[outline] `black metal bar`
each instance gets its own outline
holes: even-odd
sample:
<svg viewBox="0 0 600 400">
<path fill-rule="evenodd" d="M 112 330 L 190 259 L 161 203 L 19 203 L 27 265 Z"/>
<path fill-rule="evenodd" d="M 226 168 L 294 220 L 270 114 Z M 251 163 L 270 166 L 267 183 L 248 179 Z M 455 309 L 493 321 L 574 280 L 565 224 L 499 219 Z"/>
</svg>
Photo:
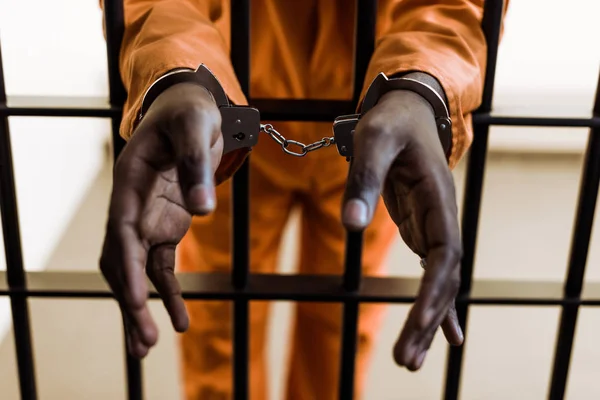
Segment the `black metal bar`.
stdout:
<svg viewBox="0 0 600 400">
<path fill-rule="evenodd" d="M 358 104 L 368 66 L 375 47 L 375 34 L 377 11 L 377 0 L 356 0 L 354 51 L 354 57 L 353 107 Z M 355 361 L 358 331 L 359 302 L 353 299 L 344 302 L 342 320 L 342 339 L 340 359 L 340 370 L 338 394 L 339 399 L 353 400 L 354 394 Z M 362 268 L 362 258 L 363 232 L 348 232 L 346 240 L 345 261 L 343 288 L 346 292 L 354 293 L 360 288 Z"/>
<path fill-rule="evenodd" d="M 239 290 L 232 287 L 230 273 L 214 272 L 216 273 L 177 273 L 177 278 L 181 285 L 183 297 L 192 300 L 271 300 L 333 302 L 342 302 L 350 300 L 371 303 L 409 303 L 414 301 L 419 285 L 419 278 L 384 277 L 362 277 L 359 289 L 355 292 L 346 291 L 343 287 L 343 278 L 338 275 L 303 275 L 251 274 L 248 287 Z M 456 302 L 483 305 L 526 305 L 553 306 L 569 304 L 600 306 L 600 283 L 587 283 L 580 298 L 568 298 L 563 296 L 563 286 L 561 282 L 547 281 L 483 280 L 473 280 L 472 289 L 468 295 L 460 295 Z M 5 281 L 7 272 L 0 270 L 0 296 L 12 296 L 103 299 L 114 298 L 102 276 L 95 272 L 57 272 L 39 271 L 26 273 L 28 285 L 27 289 L 9 288 Z M 151 298 L 158 299 L 156 291 L 152 289 L 150 293 Z"/>
<path fill-rule="evenodd" d="M 582 118 L 539 117 L 519 116 L 513 116 L 495 115 L 487 113 L 480 113 L 478 112 L 473 115 L 473 124 L 493 125 L 502 126 L 519 126 L 542 127 L 600 127 L 600 117 Z"/>
<path fill-rule="evenodd" d="M 250 11 L 250 0 L 231 0 L 231 49 L 230 53 L 231 61 L 239 83 L 245 96 L 249 99 L 250 91 Z"/>
<path fill-rule="evenodd" d="M 108 118 L 113 117 L 120 118 L 122 113 L 121 107 L 111 106 L 105 98 L 84 96 L 78 97 L 44 96 L 8 96 L 6 104 L 0 104 L 0 116 L 38 116 L 61 117 L 91 117 Z"/>
<path fill-rule="evenodd" d="M 464 210 L 462 221 L 462 237 L 464 253 L 461 265 L 461 284 L 458 295 L 468 294 L 471 288 L 478 226 L 484 175 L 489 134 L 489 125 L 474 125 L 474 138 L 469 155 L 465 187 Z M 450 346 L 448 355 L 445 395 L 445 400 L 454 400 L 458 398 L 464 346 L 457 347 Z M 468 308 L 466 304 L 457 304 L 457 313 L 460 324 L 464 332 L 466 341 L 466 328 L 468 313 Z"/>
<path fill-rule="evenodd" d="M 127 352 L 125 354 L 126 367 L 127 385 L 127 399 L 143 399 L 143 394 L 142 390 L 143 386 L 142 381 L 142 373 L 141 364 L 140 360 L 132 356 Z M 124 328 L 123 333 L 125 345 L 127 348 L 127 341 L 125 329 Z M 125 327 L 125 323 L 123 320 L 123 327 Z"/>
<path fill-rule="evenodd" d="M 377 0 L 356 0 L 355 37 L 354 68 L 353 105 L 357 105 L 364 83 L 365 77 L 371 57 L 374 51 L 375 45 L 375 34 L 377 11 Z"/>
<path fill-rule="evenodd" d="M 136 399 L 143 399 L 142 371 L 141 364 L 140 360 L 131 356 L 129 353 L 126 353 L 126 361 L 127 387 L 127 395 L 129 400 Z"/>
<path fill-rule="evenodd" d="M 569 298 L 579 298 L 583 287 L 584 277 L 593 225 L 600 180 L 600 129 L 596 128 L 591 130 L 586 151 L 573 233 L 566 282 L 564 288 L 564 297 Z M 579 308 L 579 304 L 568 304 L 562 309 L 551 380 L 549 391 L 549 400 L 563 399 L 566 387 Z M 600 109 L 600 77 L 599 78 L 594 109 L 597 114 Z"/>
<path fill-rule="evenodd" d="M 120 51 L 124 33 L 124 9 L 122 0 L 104 0 L 104 13 L 107 51 L 109 94 L 110 104 L 122 106 L 126 98 L 126 91 L 121 80 L 119 63 Z"/>
<path fill-rule="evenodd" d="M 104 12 L 107 52 L 109 88 L 109 97 L 111 106 L 118 108 L 122 108 L 127 95 L 120 76 L 119 59 L 125 24 L 124 15 L 123 0 L 104 0 Z M 116 160 L 125 143 L 119 134 L 119 127 L 121 116 L 110 115 L 113 119 L 113 127 L 112 131 L 114 160 Z"/>
<path fill-rule="evenodd" d="M 343 282 L 344 289 L 349 292 L 356 292 L 360 287 L 362 272 L 361 264 L 362 256 L 363 236 L 363 232 L 349 232 L 347 235 L 345 254 L 345 268 Z"/>
<path fill-rule="evenodd" d="M 356 355 L 358 331 L 358 326 L 359 304 L 358 300 L 350 300 L 344 303 L 343 312 L 343 318 L 342 339 L 340 372 L 339 385 L 339 399 L 350 400 L 354 399 L 354 390 Z"/>
<path fill-rule="evenodd" d="M 248 282 L 250 258 L 249 238 L 250 234 L 249 213 L 249 183 L 250 179 L 249 159 L 245 159 L 244 165 L 234 174 L 232 186 L 232 282 L 235 289 L 244 289 Z M 250 0 L 231 0 L 231 58 L 234 69 L 242 90 L 248 99 L 250 91 Z M 235 400 L 246 400 L 249 396 L 249 373 L 248 369 L 249 349 L 249 300 L 241 299 L 234 300 L 233 343 L 233 392 Z"/>
<path fill-rule="evenodd" d="M 482 29 L 486 39 L 487 45 L 487 59 L 483 93 L 481 105 L 477 111 L 480 112 L 490 112 L 492 108 L 493 95 L 494 91 L 498 52 L 504 7 L 504 0 L 486 0 L 484 8 L 484 13 L 482 19 Z"/>
<path fill-rule="evenodd" d="M 26 290 L 27 283 L 23 260 L 14 172 L 8 116 L 0 116 L 0 204 L 5 256 L 7 266 L 6 279 L 9 288 L 14 289 Z M 19 386 L 22 399 L 31 400 L 37 399 L 34 358 L 31 338 L 29 310 L 26 296 L 19 294 L 11 297 L 11 308 L 19 381 Z M 6 95 L 1 48 L 0 49 L 0 104 L 6 104 Z"/>
<path fill-rule="evenodd" d="M 0 104 L 0 116 L 30 116 L 120 118 L 122 114 L 122 107 L 108 104 L 104 98 L 84 97 L 9 96 L 6 104 Z M 250 98 L 249 103 L 261 110 L 261 117 L 266 120 L 277 121 L 292 121 L 329 122 L 339 115 L 350 114 L 354 112 L 354 107 L 351 101 L 335 100 L 259 99 Z M 509 110 L 503 113 L 477 112 L 473 114 L 473 123 L 503 126 L 565 127 L 577 127 L 600 128 L 600 117 L 596 116 L 589 117 L 575 116 L 555 117 L 538 115 L 534 109 L 527 115 L 512 115 Z M 552 111 L 545 110 L 544 115 L 548 114 Z"/>
<path fill-rule="evenodd" d="M 125 102 L 127 95 L 120 76 L 119 59 L 125 24 L 123 2 L 122 0 L 104 0 L 104 15 L 107 49 L 108 74 L 109 88 L 109 98 L 111 107 L 117 109 L 121 109 Z M 127 382 L 127 391 L 129 400 L 139 400 L 143 399 L 142 370 L 141 360 L 131 357 L 126 350 L 125 355 Z M 111 119 L 113 150 L 113 155 L 115 162 L 121 151 L 126 144 L 119 134 L 121 120 L 122 116 L 111 112 Z"/>
<path fill-rule="evenodd" d="M 242 288 L 246 286 L 248 280 L 249 268 L 249 180 L 249 163 L 247 159 L 233 177 L 232 192 L 232 257 L 232 263 L 233 267 L 232 280 L 234 287 L 238 288 Z"/>
<path fill-rule="evenodd" d="M 469 155 L 465 187 L 464 210 L 462 221 L 462 234 L 463 256 L 461 264 L 461 284 L 459 290 L 459 296 L 467 296 L 471 290 L 482 194 L 483 190 L 485 168 L 490 126 L 486 124 L 474 124 L 474 138 Z M 492 104 L 497 57 L 504 5 L 503 0 L 486 0 L 482 23 L 482 27 L 487 43 L 487 66 L 480 112 L 490 112 Z M 464 345 L 459 347 L 450 346 L 448 355 L 444 399 L 449 400 L 458 400 L 460 387 L 460 379 L 463 363 Z M 467 341 L 467 334 L 468 304 L 460 302 L 457 306 L 457 315 Z"/>
<path fill-rule="evenodd" d="M 339 394 L 339 399 L 344 399 L 353 400 L 354 394 L 355 360 L 357 343 L 358 329 L 359 301 L 355 298 L 345 302 L 343 307 L 342 332 L 342 339 L 340 361 Z M 351 293 L 356 293 L 360 288 L 361 283 L 362 267 L 363 232 L 351 232 L 347 235 L 345 255 L 345 270 L 343 280 L 343 287 L 346 292 Z"/>
</svg>

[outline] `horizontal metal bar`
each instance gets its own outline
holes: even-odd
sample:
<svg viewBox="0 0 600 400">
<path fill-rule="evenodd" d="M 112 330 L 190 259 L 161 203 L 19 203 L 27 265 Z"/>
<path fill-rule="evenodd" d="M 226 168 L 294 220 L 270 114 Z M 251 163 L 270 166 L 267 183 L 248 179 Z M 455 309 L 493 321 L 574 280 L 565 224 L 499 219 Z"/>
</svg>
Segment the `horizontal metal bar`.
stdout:
<svg viewBox="0 0 600 400">
<path fill-rule="evenodd" d="M 587 118 L 581 117 L 556 117 L 534 116 L 522 116 L 496 115 L 488 113 L 475 113 L 473 116 L 473 122 L 476 124 L 486 124 L 492 126 L 526 126 L 549 127 L 600 127 L 600 117 L 591 117 Z"/>
<path fill-rule="evenodd" d="M 109 105 L 107 98 L 97 97 L 60 97 L 48 96 L 44 97 L 40 96 L 8 96 L 7 104 L 0 104 L 0 116 L 35 116 L 64 117 L 90 117 L 105 118 L 116 117 L 120 118 L 123 108 Z"/>
<path fill-rule="evenodd" d="M 300 121 L 323 122 L 329 122 L 342 115 L 346 115 L 356 113 L 351 100 L 307 100 L 285 99 L 250 99 L 248 103 L 260 110 L 262 119 L 266 121 Z"/>
<path fill-rule="evenodd" d="M 419 286 L 419 280 L 415 278 L 385 277 L 363 277 L 360 289 L 356 292 L 346 292 L 343 288 L 343 277 L 328 275 L 304 275 L 250 274 L 246 289 L 236 289 L 232 286 L 230 273 L 179 273 L 177 276 L 181 284 L 183 295 L 187 299 L 210 300 L 230 300 L 235 299 L 332 302 L 343 302 L 349 300 L 357 300 L 361 302 L 402 303 L 413 302 Z M 563 298 L 563 282 L 489 280 L 475 280 L 473 284 L 470 296 L 458 297 L 457 302 L 485 305 L 553 305 L 576 304 L 587 306 L 600 306 L 600 283 L 589 283 L 585 285 L 581 298 Z M 93 272 L 27 272 L 28 290 L 16 289 L 9 289 L 5 283 L 5 271 L 0 271 L 0 295 L 24 294 L 29 297 L 92 298 L 113 298 L 101 274 Z M 156 292 L 152 289 L 151 298 L 157 298 Z"/>
<path fill-rule="evenodd" d="M 354 113 L 355 110 L 351 101 L 335 100 L 303 100 L 281 99 L 250 99 L 250 103 L 261 111 L 261 118 L 265 120 L 280 121 L 332 121 L 339 116 Z M 502 114 L 491 112 L 476 112 L 473 116 L 474 124 L 508 126 L 572 127 L 600 127 L 600 117 L 565 116 L 553 117 L 551 111 L 544 109 L 532 110 L 530 115 L 518 115 L 519 109 L 502 111 Z"/>
<path fill-rule="evenodd" d="M 97 97 L 67 97 L 9 96 L 6 104 L 0 104 L 0 116 L 45 116 L 68 117 L 96 117 L 101 118 L 120 117 L 123 110 L 119 107 L 110 105 L 107 98 Z M 250 99 L 249 103 L 261 111 L 261 118 L 266 121 L 304 121 L 325 122 L 332 121 L 340 115 L 351 114 L 355 112 L 351 101 L 339 100 L 306 100 L 284 99 Z M 474 123 L 479 124 L 505 126 L 581 127 L 591 127 L 600 128 L 600 117 L 565 116 L 557 117 L 548 116 L 548 110 L 532 111 L 533 116 L 517 115 L 518 110 L 506 110 L 501 113 L 475 113 L 473 117 Z"/>
</svg>

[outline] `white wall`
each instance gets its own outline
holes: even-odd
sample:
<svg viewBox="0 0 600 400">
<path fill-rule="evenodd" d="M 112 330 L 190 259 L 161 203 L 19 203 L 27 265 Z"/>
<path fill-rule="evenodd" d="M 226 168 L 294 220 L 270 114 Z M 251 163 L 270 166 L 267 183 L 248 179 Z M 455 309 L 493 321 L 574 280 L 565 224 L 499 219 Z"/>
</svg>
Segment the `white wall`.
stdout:
<svg viewBox="0 0 600 400">
<path fill-rule="evenodd" d="M 39 270 L 43 267 L 91 182 L 106 160 L 105 144 L 109 137 L 110 125 L 108 120 L 71 118 L 10 118 L 25 266 L 27 270 Z M 55 1 L 33 0 L 0 0 L 0 24 L 3 62 L 8 95 L 79 96 L 107 96 L 107 68 L 98 1 L 64 0 Z M 0 333 L 5 331 L 9 319 L 7 299 L 0 299 Z M 0 268 L 5 268 L 5 261 L 2 255 Z"/>
<path fill-rule="evenodd" d="M 600 48 L 597 44 L 600 36 L 600 25 L 596 22 L 600 12 L 600 0 L 511 0 L 497 66 L 496 88 L 493 108 L 500 114 L 511 112 L 519 115 L 570 116 L 590 116 L 600 62 Z M 491 148 L 513 151 L 582 151 L 587 136 L 585 131 L 566 128 L 523 128 L 494 128 L 490 144 Z"/>
</svg>

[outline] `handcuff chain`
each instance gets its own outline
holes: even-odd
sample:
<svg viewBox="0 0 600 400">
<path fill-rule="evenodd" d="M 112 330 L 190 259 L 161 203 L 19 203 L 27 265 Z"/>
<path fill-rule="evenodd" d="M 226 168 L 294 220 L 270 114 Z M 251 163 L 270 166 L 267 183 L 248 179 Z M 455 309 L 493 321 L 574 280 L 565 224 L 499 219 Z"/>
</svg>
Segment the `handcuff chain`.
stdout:
<svg viewBox="0 0 600 400">
<path fill-rule="evenodd" d="M 336 142 L 335 141 L 334 137 L 325 137 L 320 140 L 310 144 L 305 144 L 291 139 L 287 139 L 281 134 L 270 124 L 260 124 L 260 131 L 267 134 L 276 142 L 281 146 L 283 151 L 287 154 L 298 157 L 303 157 L 308 153 L 324 147 L 328 147 Z M 290 149 L 290 144 L 298 147 L 302 150 L 296 151 Z"/>
</svg>

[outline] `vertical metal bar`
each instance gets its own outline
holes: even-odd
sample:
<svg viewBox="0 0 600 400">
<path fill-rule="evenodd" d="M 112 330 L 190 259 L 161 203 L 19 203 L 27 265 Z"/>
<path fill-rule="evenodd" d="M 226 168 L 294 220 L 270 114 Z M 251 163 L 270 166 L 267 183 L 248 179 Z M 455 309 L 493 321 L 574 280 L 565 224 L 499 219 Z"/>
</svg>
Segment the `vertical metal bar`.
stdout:
<svg viewBox="0 0 600 400">
<path fill-rule="evenodd" d="M 107 51 L 107 55 L 109 86 L 109 94 L 110 104 L 116 106 L 121 107 L 125 103 L 126 97 L 126 91 L 122 83 L 120 75 L 119 62 L 120 52 L 124 31 L 124 17 L 123 0 L 104 0 L 104 10 Z M 113 150 L 115 161 L 126 142 L 119 135 L 120 119 L 112 117 L 112 128 Z"/>
<path fill-rule="evenodd" d="M 142 380 L 142 372 L 141 361 L 138 359 L 133 357 L 128 353 L 125 354 L 126 360 L 127 388 L 127 398 L 130 400 L 139 400 L 143 399 Z"/>
<path fill-rule="evenodd" d="M 249 217 L 248 186 L 249 175 L 248 162 L 246 161 L 241 169 L 236 172 L 233 181 L 233 261 L 233 283 L 236 288 L 243 288 L 247 282 L 249 271 Z M 250 7 L 249 0 L 231 0 L 231 59 L 237 77 L 245 96 L 249 98 L 250 64 L 249 40 L 250 34 Z"/>
<path fill-rule="evenodd" d="M 600 129 L 594 128 L 590 132 L 586 151 L 573 233 L 566 282 L 564 288 L 564 298 L 579 299 L 581 294 L 594 218 L 600 180 Z M 562 309 L 551 380 L 548 399 L 553 400 L 563 399 L 566 387 L 579 308 L 579 303 L 566 304 Z M 600 115 L 600 77 L 599 77 L 594 108 L 594 116 Z"/>
<path fill-rule="evenodd" d="M 232 283 L 235 288 L 242 289 L 247 285 L 249 270 L 250 255 L 249 242 L 250 231 L 249 218 L 249 176 L 249 157 L 234 176 L 232 186 Z M 231 60 L 237 77 L 245 96 L 249 99 L 250 67 L 250 0 L 231 0 Z M 249 354 L 249 304 L 247 300 L 241 299 L 234 300 L 233 343 L 233 391 L 235 400 L 246 400 L 249 396 L 248 364 Z"/>
<path fill-rule="evenodd" d="M 11 289 L 26 289 L 26 278 L 24 270 L 17 201 L 8 117 L 2 116 L 0 120 L 0 208 L 2 216 L 2 227 L 4 238 L 4 247 L 7 270 L 7 283 Z M 34 360 L 30 328 L 30 320 L 27 299 L 25 294 L 12 294 L 10 298 L 19 381 L 21 398 L 27 400 L 37 400 L 37 395 Z M 0 104 L 5 105 L 7 100 L 3 70 L 2 54 L 0 48 Z"/>
<path fill-rule="evenodd" d="M 465 194 L 463 206 L 462 231 L 463 257 L 461 264 L 461 284 L 458 295 L 465 295 L 470 292 L 472 281 L 482 194 L 483 188 L 490 124 L 475 124 L 474 129 L 474 138 L 469 155 L 465 188 Z M 487 43 L 487 63 L 482 100 L 479 112 L 487 112 L 491 110 L 493 95 L 498 50 L 504 6 L 503 0 L 486 0 L 485 5 L 482 27 Z M 449 400 L 457 400 L 460 388 L 460 379 L 463 363 L 464 345 L 459 347 L 450 346 L 448 355 L 444 399 Z M 460 302 L 457 306 L 457 313 L 460 324 L 467 339 L 467 331 L 468 305 Z"/>
<path fill-rule="evenodd" d="M 364 80 L 369 63 L 375 47 L 375 43 L 377 8 L 377 0 L 356 0 L 355 33 L 354 73 L 354 81 L 353 98 L 354 104 L 357 104 L 364 84 Z"/>
<path fill-rule="evenodd" d="M 375 33 L 377 13 L 377 0 L 356 0 L 355 20 L 354 57 L 354 74 L 353 99 L 354 105 L 358 104 L 368 66 L 375 47 Z M 357 300 L 344 301 L 342 321 L 339 387 L 338 392 L 339 399 L 350 400 L 354 399 L 355 361 L 357 347 L 359 304 Z M 360 286 L 362 269 L 363 232 L 348 232 L 346 240 L 343 285 L 345 291 L 356 292 Z"/>
<path fill-rule="evenodd" d="M 120 76 L 119 63 L 120 51 L 123 38 L 125 24 L 123 2 L 122 0 L 104 0 L 104 16 L 106 36 L 109 86 L 109 97 L 111 105 L 115 106 L 122 107 L 126 99 L 126 91 L 124 87 Z M 133 357 L 126 351 L 125 356 L 127 380 L 127 391 L 129 400 L 139 400 L 143 399 L 142 371 L 141 361 Z M 125 144 L 119 133 L 121 117 L 112 117 L 111 121 L 113 145 L 113 153 L 115 162 Z"/>
<path fill-rule="evenodd" d="M 130 400 L 139 400 L 143 399 L 142 373 L 141 362 L 140 360 L 131 356 L 126 350 L 125 355 L 126 368 L 127 384 L 127 398 Z M 124 341 L 126 347 L 127 345 L 127 341 L 125 327 L 125 322 L 123 319 L 123 327 Z"/>
<path fill-rule="evenodd" d="M 340 366 L 339 387 L 338 391 L 340 400 L 352 400 L 354 395 L 355 359 L 357 346 L 358 326 L 359 304 L 358 300 L 349 300 L 344 303 L 343 309 L 342 332 L 342 339 L 340 361 Z M 343 282 L 344 290 L 354 292 L 359 289 L 361 276 L 363 239 L 363 232 L 349 232 L 347 236 L 345 255 L 345 270 Z"/>
</svg>

